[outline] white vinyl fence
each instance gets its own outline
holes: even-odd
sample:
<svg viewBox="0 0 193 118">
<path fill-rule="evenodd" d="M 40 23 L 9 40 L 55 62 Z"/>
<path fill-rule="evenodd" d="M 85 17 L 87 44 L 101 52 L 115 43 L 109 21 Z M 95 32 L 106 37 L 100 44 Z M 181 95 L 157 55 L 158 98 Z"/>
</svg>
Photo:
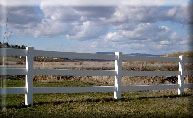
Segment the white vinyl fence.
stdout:
<svg viewBox="0 0 193 118">
<path fill-rule="evenodd" d="M 120 52 L 115 52 L 115 55 L 92 54 L 86 53 L 59 52 L 51 51 L 46 51 L 36 50 L 32 47 L 28 47 L 25 49 L 11 49 L 5 48 L 7 49 L 1 48 L 0 51 L 0 56 L 26 56 L 26 68 L 0 68 L 0 75 L 26 75 L 25 83 L 25 87 L 18 87 L 0 88 L 1 95 L 12 94 L 25 94 L 25 104 L 28 105 L 33 104 L 33 94 L 42 93 L 70 93 L 93 92 L 114 92 L 114 98 L 117 99 L 121 98 L 121 91 L 131 91 L 152 90 L 176 89 L 178 89 L 179 95 L 184 93 L 184 88 L 193 88 L 193 83 L 184 84 L 184 75 L 188 75 L 193 74 L 193 71 L 184 71 L 184 62 L 192 63 L 192 59 L 181 56 L 178 58 L 154 57 L 150 57 L 130 56 L 124 55 Z M 94 59 L 111 60 L 115 60 L 115 70 L 80 70 L 58 69 L 34 69 L 33 64 L 35 56 L 54 57 L 66 58 L 77 59 Z M 84 76 L 115 76 L 115 81 L 114 86 L 104 86 L 82 87 L 33 87 L 33 75 L 61 75 Z M 122 71 L 122 61 L 145 61 L 168 62 L 179 62 L 179 71 Z M 178 75 L 178 84 L 174 84 L 152 85 L 148 85 L 126 86 L 121 86 L 121 80 L 122 76 L 170 76 L 173 75 Z"/>
</svg>

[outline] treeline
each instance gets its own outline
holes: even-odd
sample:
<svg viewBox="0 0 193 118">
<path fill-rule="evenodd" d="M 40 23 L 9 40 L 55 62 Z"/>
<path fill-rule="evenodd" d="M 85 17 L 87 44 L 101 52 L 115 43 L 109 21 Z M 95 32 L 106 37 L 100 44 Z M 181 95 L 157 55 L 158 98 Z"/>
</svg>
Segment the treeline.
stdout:
<svg viewBox="0 0 193 118">
<path fill-rule="evenodd" d="M 7 42 L 5 43 L 0 42 L 0 48 L 11 48 L 22 49 L 26 49 L 26 46 L 24 45 L 12 45 Z"/>
<path fill-rule="evenodd" d="M 34 58 L 34 61 L 43 62 L 60 62 L 67 61 L 70 59 L 64 58 L 54 58 L 44 57 L 38 56 Z M 0 48 L 7 48 L 22 49 L 26 49 L 27 46 L 23 45 L 12 45 L 7 42 L 5 43 L 0 42 Z M 21 61 L 17 63 L 21 63 L 20 64 L 24 62 L 25 61 L 25 57 L 14 56 L 16 57 L 14 58 L 19 58 Z"/>
</svg>

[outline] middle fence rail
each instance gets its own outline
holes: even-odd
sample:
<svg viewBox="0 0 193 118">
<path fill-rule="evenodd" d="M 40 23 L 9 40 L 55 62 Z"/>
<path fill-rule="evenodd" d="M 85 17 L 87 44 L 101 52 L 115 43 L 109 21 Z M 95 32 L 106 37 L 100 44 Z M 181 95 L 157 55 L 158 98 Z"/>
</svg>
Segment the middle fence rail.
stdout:
<svg viewBox="0 0 193 118">
<path fill-rule="evenodd" d="M 176 89 L 178 89 L 178 94 L 180 95 L 184 93 L 184 88 L 193 88 L 193 83 L 184 84 L 184 75 L 192 75 L 193 71 L 184 71 L 184 62 L 193 63 L 193 60 L 190 58 L 184 58 L 182 55 L 178 58 L 158 57 L 130 56 L 124 55 L 120 52 L 117 52 L 113 55 L 96 54 L 84 53 L 62 52 L 36 50 L 32 47 L 28 47 L 25 49 L 16 49 L 0 48 L 0 56 L 26 56 L 26 68 L 12 68 L 0 67 L 0 75 L 26 75 L 25 82 L 25 87 L 20 87 L 0 88 L 1 95 L 8 94 L 25 94 L 25 105 L 29 105 L 33 104 L 33 94 L 40 93 L 70 93 L 93 92 L 114 92 L 114 98 L 117 99 L 121 98 L 121 91 L 131 91 L 152 90 Z M 60 75 L 83 76 L 115 76 L 115 81 L 114 86 L 103 86 L 81 87 L 33 87 L 33 75 Z M 115 60 L 115 70 L 80 70 L 58 69 L 34 69 L 34 57 L 38 57 L 36 56 L 51 57 L 77 59 L 87 59 L 110 60 Z M 179 62 L 179 71 L 122 71 L 122 61 L 145 61 L 168 62 Z M 151 85 L 146 85 L 126 86 L 122 86 L 121 83 L 122 76 L 170 76 L 174 75 L 178 76 L 178 84 L 173 84 Z"/>
</svg>

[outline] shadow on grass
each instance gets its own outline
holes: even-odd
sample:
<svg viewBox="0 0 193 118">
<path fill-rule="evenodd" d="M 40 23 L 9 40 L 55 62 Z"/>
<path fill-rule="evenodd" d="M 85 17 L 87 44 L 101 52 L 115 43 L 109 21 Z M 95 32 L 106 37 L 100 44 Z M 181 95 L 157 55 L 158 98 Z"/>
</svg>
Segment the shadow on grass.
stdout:
<svg viewBox="0 0 193 118">
<path fill-rule="evenodd" d="M 145 99 L 158 98 L 175 98 L 184 97 L 193 96 L 190 94 L 185 94 L 183 95 L 167 95 L 159 96 L 147 97 L 149 96 L 145 97 L 141 97 L 135 99 Z"/>
<path fill-rule="evenodd" d="M 161 96 L 145 97 L 129 98 L 130 97 L 126 98 L 122 98 L 117 100 L 113 98 L 89 98 L 81 100 L 75 100 L 71 99 L 73 100 L 62 101 L 58 101 L 52 102 L 54 101 L 50 102 L 39 102 L 33 104 L 35 105 L 39 105 L 52 104 L 57 105 L 65 103 L 72 103 L 76 102 L 78 103 L 82 103 L 86 102 L 84 103 L 93 102 L 120 102 L 120 101 L 124 102 L 128 102 L 138 100 L 151 99 L 166 98 L 179 98 L 193 96 L 190 94 L 186 94 L 182 95 L 178 96 L 180 95 L 165 95 Z"/>
<path fill-rule="evenodd" d="M 160 118 L 164 117 L 168 118 L 168 117 L 172 118 L 181 117 L 188 117 L 192 118 L 193 116 L 193 114 L 189 113 L 190 114 L 182 114 L 178 113 L 174 114 L 166 114 L 152 113 L 146 112 L 148 113 L 126 113 L 128 114 L 122 113 L 107 112 L 101 113 L 102 112 L 97 112 L 90 110 L 92 111 L 81 113 L 83 112 L 73 112 L 73 111 L 69 113 L 65 112 L 60 114 L 55 113 L 51 114 L 42 113 L 42 114 L 37 113 L 29 114 L 15 114 L 14 117 L 46 117 L 50 118 L 55 117 L 66 117 L 70 118 L 75 117 L 81 118 L 79 117 L 91 117 L 89 118 L 98 117 L 106 118 L 109 117 L 120 117 L 118 118 L 128 117 L 137 118 L 142 117 L 147 118 L 151 117 Z M 32 107 L 24 105 L 24 101 L 21 105 L 9 105 L 6 107 L 7 109 L 12 108 L 18 109 L 27 108 L 35 108 L 39 106 L 47 105 L 51 104 L 55 105 L 59 105 L 69 103 L 67 104 L 76 102 L 82 104 L 92 102 L 100 102 L 104 103 L 117 102 L 128 102 L 137 100 L 154 99 L 165 98 L 170 99 L 177 98 L 188 97 L 193 96 L 190 94 L 185 94 L 180 96 L 178 95 L 165 95 L 161 96 L 145 97 L 139 97 L 135 98 L 127 97 L 117 100 L 113 98 L 89 98 L 81 100 L 67 100 L 44 102 L 35 102 L 33 106 Z M 4 114 L 3 117 L 13 117 L 12 114 Z M 0 116 L 1 118 L 1 114 Z"/>
<path fill-rule="evenodd" d="M 7 104 L 6 109 L 13 108 L 18 109 L 31 107 L 33 105 L 26 106 L 28 105 L 23 104 L 25 103 L 23 102 L 19 105 L 8 105 Z"/>
<path fill-rule="evenodd" d="M 33 104 L 34 106 L 39 105 L 37 106 L 42 105 L 51 104 L 58 105 L 66 103 L 73 103 L 75 102 L 80 103 L 97 102 L 103 102 L 101 103 L 108 102 L 120 102 L 120 101 L 124 102 L 128 102 L 138 100 L 151 99 L 166 98 L 175 98 L 188 97 L 193 95 L 190 94 L 186 94 L 182 95 L 168 95 L 158 96 L 148 97 L 150 96 L 145 97 L 129 98 L 131 97 L 123 98 L 117 100 L 113 98 L 89 98 L 81 100 L 69 100 L 65 101 L 64 99 L 64 101 L 46 102 L 36 102 Z M 9 105 L 5 107 L 8 108 L 13 108 L 17 109 L 30 107 L 31 106 L 27 106 L 23 103 L 19 104 L 21 105 Z"/>
</svg>

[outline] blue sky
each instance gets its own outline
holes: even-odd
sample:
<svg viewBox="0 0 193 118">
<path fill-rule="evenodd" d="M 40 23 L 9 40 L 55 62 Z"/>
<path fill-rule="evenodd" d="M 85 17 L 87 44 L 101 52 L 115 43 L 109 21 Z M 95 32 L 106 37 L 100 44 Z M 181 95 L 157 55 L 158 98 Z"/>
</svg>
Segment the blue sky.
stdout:
<svg viewBox="0 0 193 118">
<path fill-rule="evenodd" d="M 141 0 L 132 0 L 128 2 L 125 0 L 121 0 L 118 2 L 114 0 L 109 0 L 105 1 L 100 0 L 96 2 L 95 0 L 91 1 L 85 0 L 66 0 L 62 2 L 59 0 L 41 0 L 37 1 L 31 0 L 28 3 L 21 0 L 15 1 L 15 3 L 9 4 L 9 0 L 4 2 L 0 3 L 1 14 L 0 18 L 1 42 L 3 39 L 3 33 L 6 31 L 5 26 L 5 20 L 8 16 L 8 27 L 7 32 L 11 32 L 8 42 L 12 44 L 31 46 L 35 47 L 35 49 L 46 50 L 52 50 L 68 52 L 86 52 L 91 53 L 104 51 L 105 52 L 109 51 L 111 52 L 120 51 L 124 53 L 140 53 L 161 54 L 165 54 L 182 51 L 189 51 L 190 36 L 188 29 L 189 23 L 191 20 L 187 9 L 190 4 L 187 0 L 177 0 L 168 2 L 165 0 L 151 0 L 150 2 L 142 3 Z"/>
</svg>

